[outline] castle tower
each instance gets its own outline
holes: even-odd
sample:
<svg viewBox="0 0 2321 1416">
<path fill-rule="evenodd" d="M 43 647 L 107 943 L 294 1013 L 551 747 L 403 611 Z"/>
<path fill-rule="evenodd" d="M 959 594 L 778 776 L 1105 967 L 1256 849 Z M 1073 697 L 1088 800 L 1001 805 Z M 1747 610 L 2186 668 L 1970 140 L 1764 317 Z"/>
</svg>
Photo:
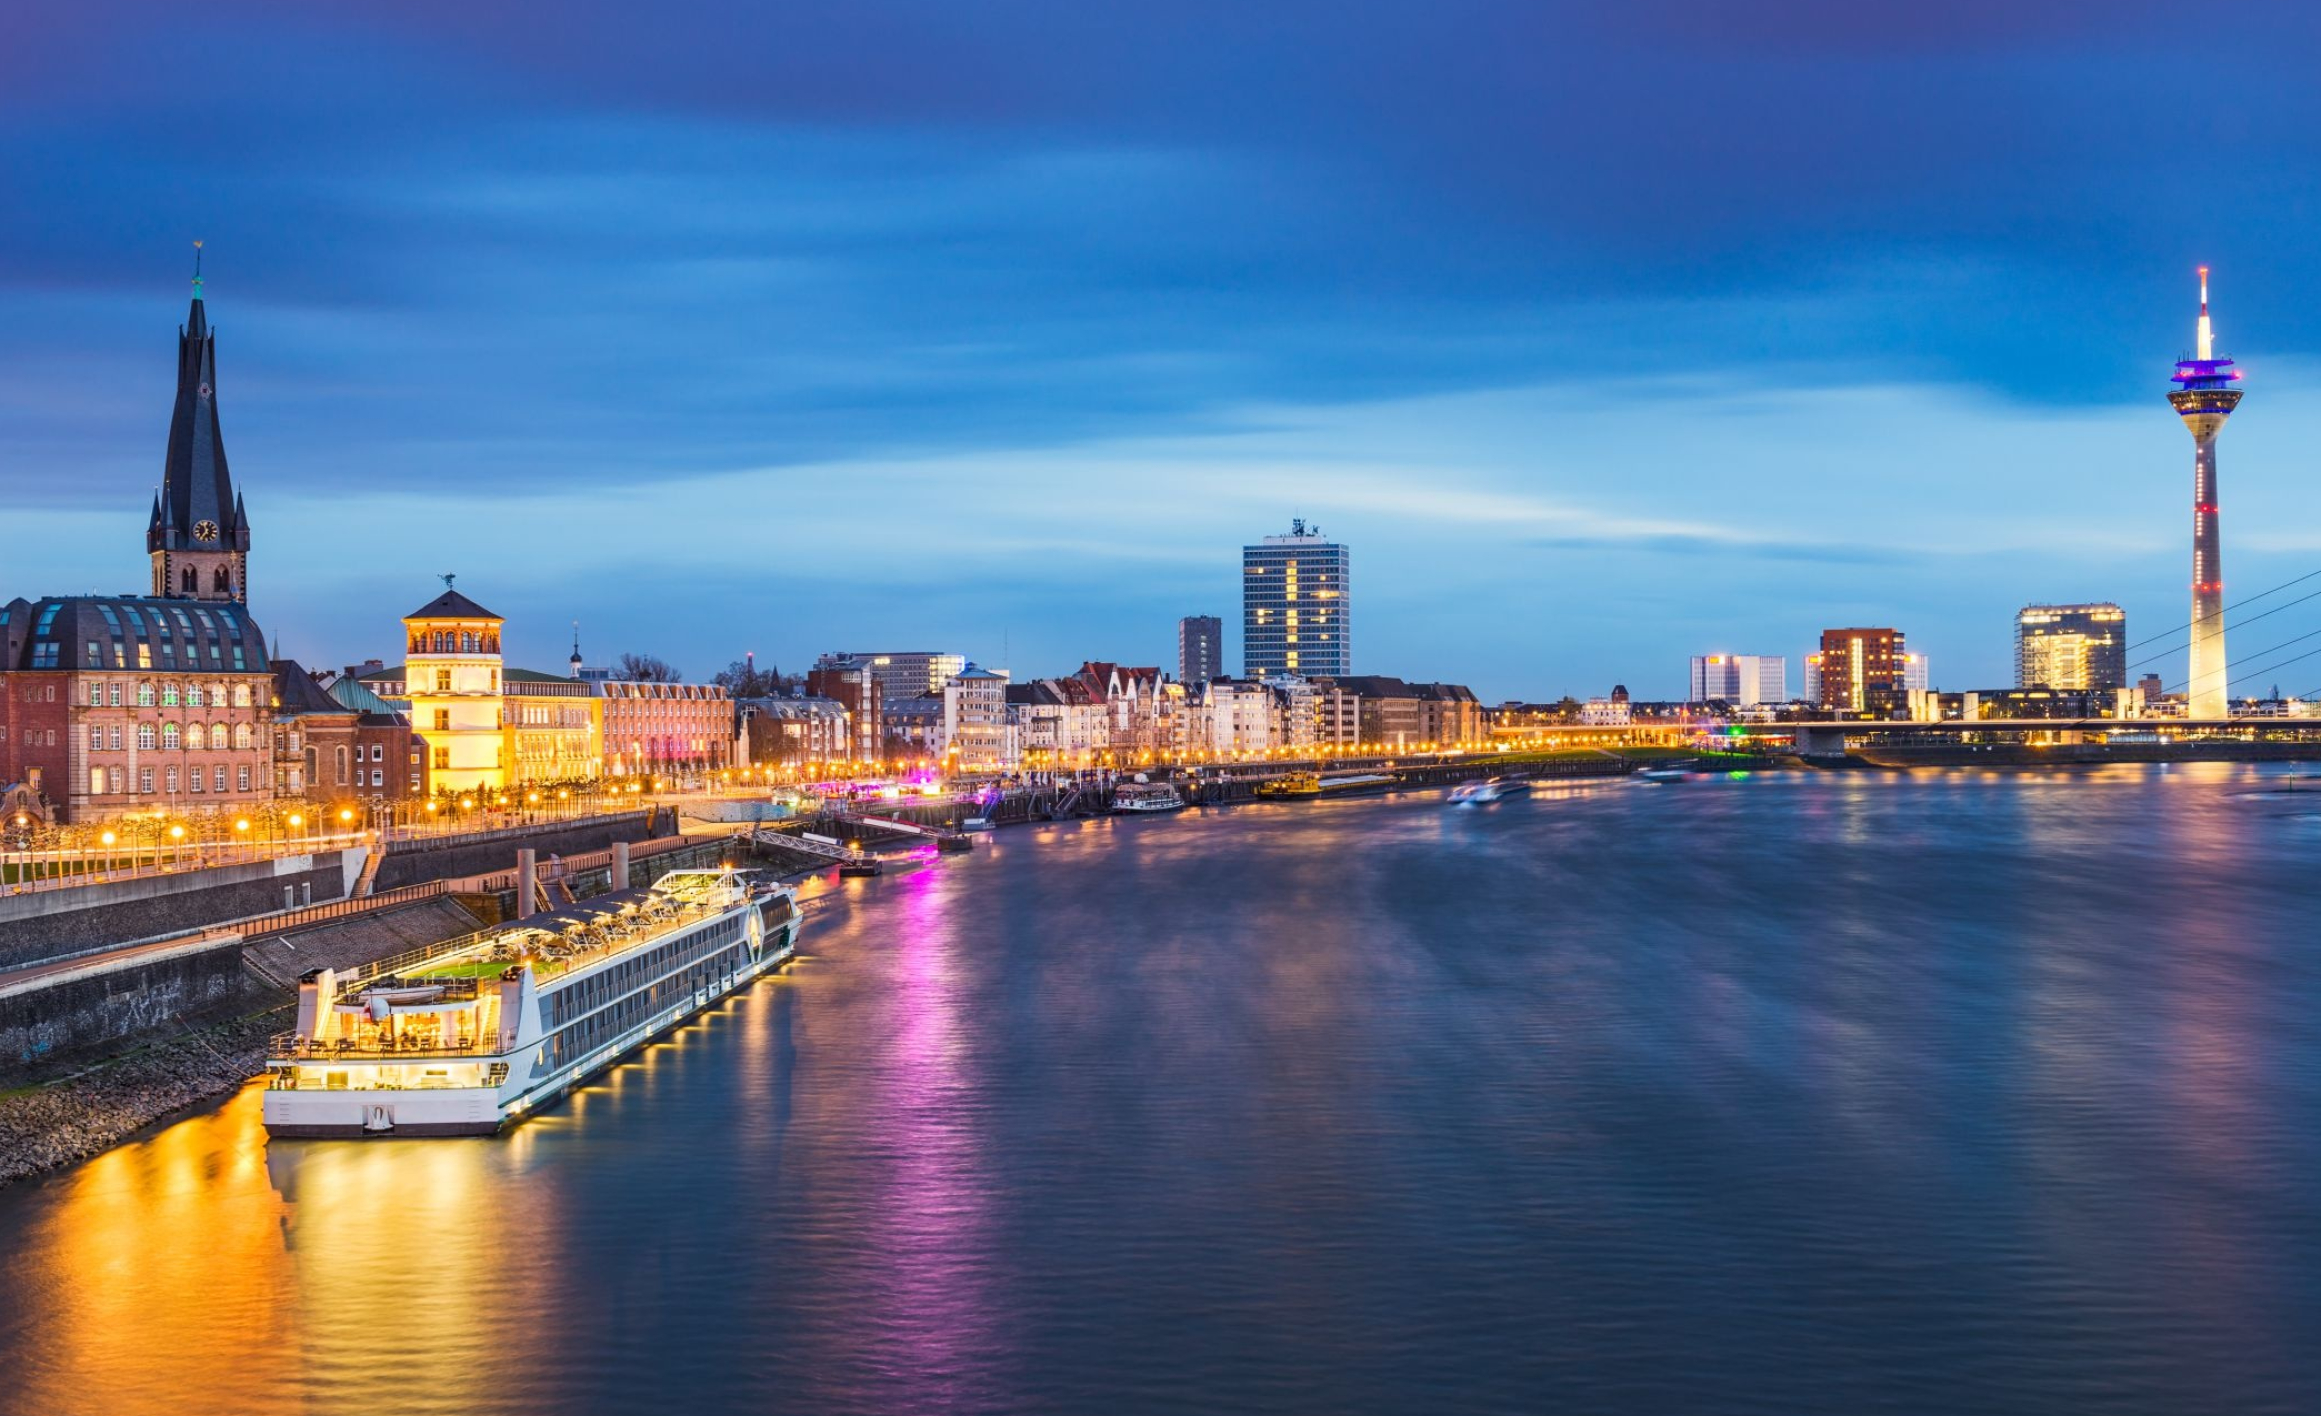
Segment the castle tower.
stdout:
<svg viewBox="0 0 2321 1416">
<path fill-rule="evenodd" d="M 181 329 L 176 396 L 166 455 L 164 480 L 154 502 L 147 535 L 154 596 L 209 601 L 244 602 L 250 533 L 243 505 L 232 485 L 216 409 L 214 335 L 206 322 L 198 244 L 189 319 Z"/>
<path fill-rule="evenodd" d="M 504 620 L 452 589 L 446 576 L 446 592 L 403 618 L 407 641 L 405 676 L 412 731 L 423 745 L 427 784 L 433 793 L 500 789 L 508 780 L 504 751 L 501 629 Z"/>
<path fill-rule="evenodd" d="M 2167 396 L 2195 442 L 2192 612 L 2187 712 L 2192 719 L 2222 719 L 2228 716 L 2228 664 L 2226 652 L 2219 527 L 2219 505 L 2216 438 L 2243 395 L 2234 385 L 2241 377 L 2232 360 L 2215 356 L 2207 289 L 2208 267 L 2200 267 L 2200 298 L 2196 357 L 2179 361 L 2171 380 L 2179 386 Z"/>
</svg>

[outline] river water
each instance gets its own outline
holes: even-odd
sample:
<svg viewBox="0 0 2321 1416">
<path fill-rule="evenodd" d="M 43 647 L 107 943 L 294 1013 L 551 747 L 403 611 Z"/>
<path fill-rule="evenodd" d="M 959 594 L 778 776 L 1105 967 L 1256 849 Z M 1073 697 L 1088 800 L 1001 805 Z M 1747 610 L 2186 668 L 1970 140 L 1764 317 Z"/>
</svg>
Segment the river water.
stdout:
<svg viewBox="0 0 2321 1416">
<path fill-rule="evenodd" d="M 39 1413 L 1141 1412 L 2310 1412 L 2321 1404 L 2321 784 L 2289 769 L 2212 766 L 2055 773 L 1793 774 L 1601 785 L 1473 811 L 1425 795 L 1023 829 L 918 871 L 823 894 L 801 962 L 499 1140 L 266 1143 L 253 1090 L 49 1181 L 0 1192 L 0 1408 Z"/>
</svg>

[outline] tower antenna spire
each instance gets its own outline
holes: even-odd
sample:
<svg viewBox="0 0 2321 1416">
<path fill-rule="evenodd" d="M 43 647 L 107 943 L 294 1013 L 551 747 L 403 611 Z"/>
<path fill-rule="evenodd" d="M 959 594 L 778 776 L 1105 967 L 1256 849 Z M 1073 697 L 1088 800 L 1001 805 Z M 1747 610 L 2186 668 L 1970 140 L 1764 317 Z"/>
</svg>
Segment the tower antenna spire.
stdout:
<svg viewBox="0 0 2321 1416">
<path fill-rule="evenodd" d="M 192 281 L 194 297 L 198 300 L 201 296 L 203 283 L 202 279 L 201 268 L 203 241 L 197 238 L 193 243 L 195 254 L 195 263 Z"/>
<path fill-rule="evenodd" d="M 2198 268 L 2200 283 L 2200 304 L 2197 331 L 2197 358 L 2204 360 L 2213 359 L 2213 331 L 2209 312 L 2208 289 L 2209 267 L 2203 265 Z"/>
</svg>

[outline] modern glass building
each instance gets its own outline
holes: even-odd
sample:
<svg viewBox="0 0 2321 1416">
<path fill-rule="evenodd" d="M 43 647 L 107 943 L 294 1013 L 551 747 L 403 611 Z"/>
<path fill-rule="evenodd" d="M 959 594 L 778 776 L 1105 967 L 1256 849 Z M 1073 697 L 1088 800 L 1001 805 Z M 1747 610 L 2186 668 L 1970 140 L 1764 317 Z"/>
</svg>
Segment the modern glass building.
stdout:
<svg viewBox="0 0 2321 1416">
<path fill-rule="evenodd" d="M 1244 548 L 1244 675 L 1252 679 L 1282 675 L 1339 677 L 1352 673 L 1350 642 L 1350 552 L 1299 518 L 1286 535 L 1273 535 Z"/>
<path fill-rule="evenodd" d="M 2019 611 L 2016 622 L 2016 688 L 2111 690 L 2127 688 L 2125 613 L 2117 604 L 2107 603 L 2026 606 Z"/>
<path fill-rule="evenodd" d="M 1190 685 L 1205 683 L 1224 674 L 1222 655 L 1222 622 L 1219 616 L 1198 615 L 1180 618 L 1178 630 L 1178 676 L 1180 682 Z"/>
<path fill-rule="evenodd" d="M 1715 654 L 1691 658 L 1689 702 L 1699 704 L 1722 702 L 1734 707 L 1746 707 L 1787 701 L 1786 660 L 1782 656 Z"/>
</svg>

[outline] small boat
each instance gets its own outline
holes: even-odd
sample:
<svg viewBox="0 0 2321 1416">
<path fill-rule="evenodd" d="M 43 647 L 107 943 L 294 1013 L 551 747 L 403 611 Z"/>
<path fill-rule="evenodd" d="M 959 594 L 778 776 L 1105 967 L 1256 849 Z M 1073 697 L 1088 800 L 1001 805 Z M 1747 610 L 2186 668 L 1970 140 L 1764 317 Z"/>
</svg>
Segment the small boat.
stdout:
<svg viewBox="0 0 2321 1416">
<path fill-rule="evenodd" d="M 1111 808 L 1112 813 L 1141 814 L 1164 813 L 1182 809 L 1188 804 L 1176 787 L 1167 783 L 1129 782 L 1115 788 Z"/>
<path fill-rule="evenodd" d="M 993 824 L 990 818 L 986 816 L 968 816 L 961 822 L 961 829 L 966 832 L 985 832 L 993 829 Z"/>
<path fill-rule="evenodd" d="M 882 866 L 878 858 L 873 856 L 860 856 L 840 863 L 837 868 L 837 873 L 840 878 L 873 878 L 882 875 Z"/>
<path fill-rule="evenodd" d="M 1297 772 L 1259 782 L 1255 790 L 1258 797 L 1269 799 L 1299 799 L 1317 797 L 1322 794 L 1322 782 L 1318 774 L 1307 772 Z"/>
<path fill-rule="evenodd" d="M 1688 760 L 1679 762 L 1666 762 L 1642 769 L 1638 775 L 1645 780 L 1664 783 L 1682 780 L 1692 774 L 1696 767 L 1694 762 Z"/>
<path fill-rule="evenodd" d="M 1493 777 L 1485 780 L 1467 782 L 1453 789 L 1448 798 L 1450 804 L 1458 806 L 1475 806 L 1493 803 L 1512 796 L 1528 793 L 1532 784 L 1528 780 Z"/>
</svg>

